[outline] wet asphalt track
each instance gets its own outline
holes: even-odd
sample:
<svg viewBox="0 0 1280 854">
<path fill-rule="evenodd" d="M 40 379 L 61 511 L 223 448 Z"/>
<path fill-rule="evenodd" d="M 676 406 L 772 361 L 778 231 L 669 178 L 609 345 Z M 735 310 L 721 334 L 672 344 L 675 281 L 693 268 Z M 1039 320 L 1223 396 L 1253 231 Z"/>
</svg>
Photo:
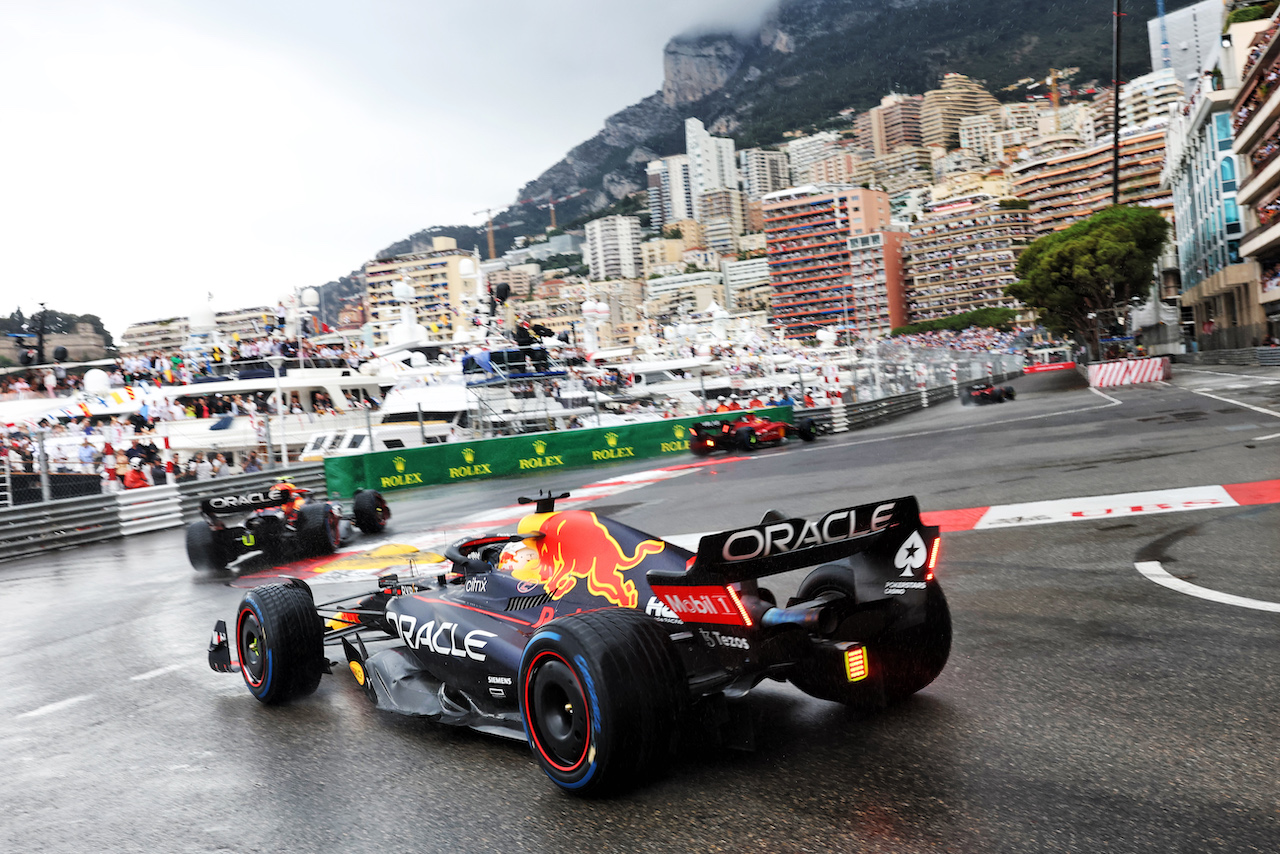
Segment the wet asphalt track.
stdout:
<svg viewBox="0 0 1280 854">
<path fill-rule="evenodd" d="M 523 745 L 375 712 L 344 673 L 326 679 L 317 695 L 287 708 L 260 707 L 236 678 L 209 672 L 203 654 L 213 620 L 231 615 L 241 592 L 187 567 L 178 530 L 0 564 L 0 851 L 26 851 L 869 852 L 1274 852 L 1280 849 L 1277 702 L 1280 675 L 1280 614 L 1202 600 L 1155 585 L 1134 569 L 1135 560 L 1160 560 L 1167 571 L 1204 588 L 1280 603 L 1280 504 L 952 533 L 945 538 L 941 576 L 956 622 L 952 660 L 938 681 L 905 704 L 874 715 L 858 715 L 772 682 L 747 698 L 758 725 L 755 753 L 722 752 L 691 743 L 661 781 L 617 799 L 582 802 L 551 787 Z M 1020 378 L 1014 403 L 965 409 L 953 401 L 875 428 L 712 466 L 600 502 L 600 508 L 654 534 L 678 534 L 751 524 L 770 506 L 803 515 L 880 498 L 915 493 L 926 510 L 1280 478 L 1280 437 L 1280 420 L 1238 404 L 1280 411 L 1280 370 L 1179 369 L 1174 383 L 1109 392 L 1112 404 L 1065 374 Z M 489 508 L 541 487 L 570 488 L 601 477 L 597 469 L 544 480 L 500 481 L 395 495 L 393 529 L 425 527 Z M 773 586 L 784 596 L 798 580 L 784 575 Z"/>
</svg>

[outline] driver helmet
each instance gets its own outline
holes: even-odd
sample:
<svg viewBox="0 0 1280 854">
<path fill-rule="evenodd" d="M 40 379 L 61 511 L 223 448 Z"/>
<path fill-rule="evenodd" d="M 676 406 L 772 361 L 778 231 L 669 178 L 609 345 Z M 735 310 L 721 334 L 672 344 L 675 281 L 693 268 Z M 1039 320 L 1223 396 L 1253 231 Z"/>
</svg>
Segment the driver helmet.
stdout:
<svg viewBox="0 0 1280 854">
<path fill-rule="evenodd" d="M 530 540 L 521 540 L 507 544 L 500 553 L 497 564 L 498 571 L 509 574 L 519 580 L 530 581 L 541 581 L 541 562 L 537 552 L 530 544 Z"/>
</svg>

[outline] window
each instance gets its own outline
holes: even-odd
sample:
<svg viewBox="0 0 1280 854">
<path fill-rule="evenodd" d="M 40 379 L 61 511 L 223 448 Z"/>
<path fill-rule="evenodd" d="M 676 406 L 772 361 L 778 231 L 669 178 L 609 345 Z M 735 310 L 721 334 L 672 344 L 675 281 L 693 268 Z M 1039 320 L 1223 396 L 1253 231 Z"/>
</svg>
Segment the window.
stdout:
<svg viewBox="0 0 1280 854">
<path fill-rule="evenodd" d="M 1220 150 L 1226 150 L 1230 148 L 1231 144 L 1231 135 L 1230 116 L 1226 113 L 1220 113 L 1215 116 L 1215 126 L 1218 148 Z"/>
<path fill-rule="evenodd" d="M 1234 160 L 1230 157 L 1225 157 L 1222 162 L 1220 169 L 1222 184 L 1222 191 L 1229 192 L 1235 191 L 1236 187 Z"/>
<path fill-rule="evenodd" d="M 1234 198 L 1224 200 L 1223 207 L 1225 214 L 1225 219 L 1227 223 L 1239 223 L 1239 213 L 1237 204 Z"/>
</svg>

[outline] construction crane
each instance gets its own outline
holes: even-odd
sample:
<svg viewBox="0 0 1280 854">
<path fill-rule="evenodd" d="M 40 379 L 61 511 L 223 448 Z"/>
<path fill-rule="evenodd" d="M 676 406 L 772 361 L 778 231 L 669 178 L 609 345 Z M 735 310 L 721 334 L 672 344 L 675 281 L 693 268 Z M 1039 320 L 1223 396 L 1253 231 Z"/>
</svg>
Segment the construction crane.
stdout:
<svg viewBox="0 0 1280 854">
<path fill-rule="evenodd" d="M 549 196 L 550 192 L 539 197 L 519 200 L 519 204 L 523 205 L 532 204 L 538 209 L 550 209 L 550 228 L 555 229 L 557 225 L 556 218 L 556 205 L 590 192 L 586 187 L 572 193 L 556 198 L 550 198 L 545 201 L 541 201 L 545 196 Z"/>
<path fill-rule="evenodd" d="M 490 208 L 477 211 L 472 214 L 474 216 L 481 214 L 485 214 L 487 218 L 487 229 L 489 260 L 494 260 L 496 257 L 496 252 L 494 235 L 493 212 L 496 210 L 500 212 L 506 209 L 494 209 Z"/>
</svg>

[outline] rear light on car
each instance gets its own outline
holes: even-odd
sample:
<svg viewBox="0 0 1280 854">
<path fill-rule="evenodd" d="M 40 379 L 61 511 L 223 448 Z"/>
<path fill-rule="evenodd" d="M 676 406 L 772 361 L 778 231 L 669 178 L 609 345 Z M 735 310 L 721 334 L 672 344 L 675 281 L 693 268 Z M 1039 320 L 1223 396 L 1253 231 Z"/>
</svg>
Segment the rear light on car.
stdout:
<svg viewBox="0 0 1280 854">
<path fill-rule="evenodd" d="M 941 537 L 939 536 L 934 538 L 931 545 L 928 559 L 926 565 L 925 581 L 929 581 L 933 580 L 935 576 L 934 571 L 936 567 L 940 551 Z"/>
<path fill-rule="evenodd" d="M 749 628 L 753 626 L 753 621 L 748 611 L 744 605 L 737 591 L 731 586 L 726 588 L 730 597 L 743 619 L 743 624 Z"/>
<path fill-rule="evenodd" d="M 855 646 L 845 650 L 844 657 L 845 673 L 848 683 L 857 682 L 866 678 L 869 673 L 867 654 L 866 648 L 861 646 Z"/>
</svg>

